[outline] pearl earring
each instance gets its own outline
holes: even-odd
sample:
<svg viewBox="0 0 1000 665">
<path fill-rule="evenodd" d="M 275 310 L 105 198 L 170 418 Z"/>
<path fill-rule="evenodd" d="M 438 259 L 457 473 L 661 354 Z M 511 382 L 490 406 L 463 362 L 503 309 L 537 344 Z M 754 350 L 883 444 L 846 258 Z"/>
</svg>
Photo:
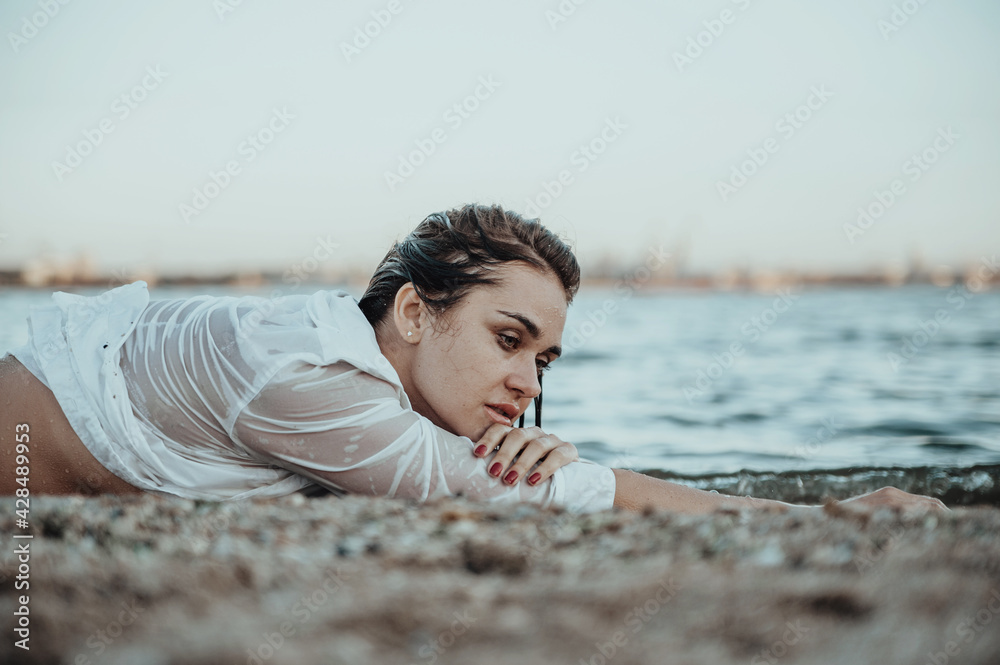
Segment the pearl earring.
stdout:
<svg viewBox="0 0 1000 665">
<path fill-rule="evenodd" d="M 408 331 L 407 333 L 407 337 L 411 337 L 413 335 L 412 331 Z"/>
</svg>

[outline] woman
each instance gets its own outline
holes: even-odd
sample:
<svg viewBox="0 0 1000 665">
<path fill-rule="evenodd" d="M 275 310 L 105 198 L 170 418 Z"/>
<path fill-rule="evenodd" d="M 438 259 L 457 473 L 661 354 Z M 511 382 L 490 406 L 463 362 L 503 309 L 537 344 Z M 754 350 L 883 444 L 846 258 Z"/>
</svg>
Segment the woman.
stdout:
<svg viewBox="0 0 1000 665">
<path fill-rule="evenodd" d="M 52 306 L 33 309 L 29 317 L 31 341 L 0 361 L 0 399 L 4 404 L 0 443 L 9 453 L 20 431 L 29 435 L 30 489 L 46 493 L 148 491 L 202 499 L 230 499 L 284 495 L 317 484 L 333 492 L 407 497 L 422 501 L 441 496 L 462 495 L 493 502 L 525 501 L 583 511 L 651 506 L 689 512 L 707 512 L 726 504 L 788 509 L 782 502 L 722 496 L 579 460 L 575 447 L 536 427 L 514 427 L 533 399 L 541 397 L 541 375 L 558 357 L 567 308 L 579 287 L 579 268 L 570 248 L 539 224 L 497 207 L 471 206 L 431 215 L 385 256 L 360 302 L 334 291 L 274 299 L 201 297 L 150 302 L 144 282 L 128 284 L 91 299 L 56 292 Z M 942 507 L 940 502 L 887 488 L 849 501 L 866 506 Z M 19 486 L 9 466 L 0 482 L 2 493 L 11 494 Z"/>
</svg>

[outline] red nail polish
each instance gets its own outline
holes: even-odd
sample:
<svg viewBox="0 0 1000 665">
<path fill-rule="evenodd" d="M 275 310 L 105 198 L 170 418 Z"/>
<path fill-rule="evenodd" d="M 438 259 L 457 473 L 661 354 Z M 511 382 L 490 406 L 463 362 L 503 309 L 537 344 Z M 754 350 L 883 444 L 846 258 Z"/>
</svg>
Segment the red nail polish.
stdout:
<svg viewBox="0 0 1000 665">
<path fill-rule="evenodd" d="M 517 471 L 512 470 L 505 476 L 504 480 L 506 483 L 511 484 L 517 479 Z"/>
<path fill-rule="evenodd" d="M 532 474 L 528 479 L 528 483 L 531 485 L 535 485 L 540 479 L 541 478 L 540 473 L 535 472 L 537 473 Z"/>
<path fill-rule="evenodd" d="M 484 455 L 487 451 L 487 449 L 485 445 L 479 445 L 475 450 L 475 454 L 478 456 Z"/>
<path fill-rule="evenodd" d="M 502 465 L 499 463 L 494 463 L 489 470 L 490 475 L 497 476 L 501 473 L 502 469 Z"/>
</svg>

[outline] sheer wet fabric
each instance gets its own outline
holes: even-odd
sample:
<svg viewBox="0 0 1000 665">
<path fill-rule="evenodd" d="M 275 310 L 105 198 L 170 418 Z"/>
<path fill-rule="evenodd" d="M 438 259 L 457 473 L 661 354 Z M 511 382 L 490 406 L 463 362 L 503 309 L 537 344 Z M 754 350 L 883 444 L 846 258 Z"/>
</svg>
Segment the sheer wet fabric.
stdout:
<svg viewBox="0 0 1000 665">
<path fill-rule="evenodd" d="M 378 348 L 373 331 L 352 297 L 336 290 L 274 298 L 204 296 L 151 302 L 145 282 L 134 282 L 92 298 L 56 292 L 51 305 L 33 308 L 29 316 L 30 343 L 10 352 L 52 390 L 80 439 L 102 464 L 124 480 L 147 491 L 201 499 L 236 499 L 289 494 L 316 483 L 337 494 L 356 493 L 424 500 L 458 494 L 489 502 L 528 502 L 583 512 L 610 508 L 614 498 L 614 475 L 608 468 L 585 461 L 571 463 L 535 488 L 522 481 L 512 488 L 487 474 L 489 461 L 472 456 L 473 441 L 438 428 L 413 410 L 397 375 Z"/>
</svg>

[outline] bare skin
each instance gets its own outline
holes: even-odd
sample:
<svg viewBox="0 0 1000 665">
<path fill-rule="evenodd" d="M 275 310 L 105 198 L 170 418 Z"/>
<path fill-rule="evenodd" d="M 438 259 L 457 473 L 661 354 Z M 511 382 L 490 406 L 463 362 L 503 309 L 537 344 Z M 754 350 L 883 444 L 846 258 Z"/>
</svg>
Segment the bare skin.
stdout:
<svg viewBox="0 0 1000 665">
<path fill-rule="evenodd" d="M 820 510 L 823 506 L 806 506 L 759 498 L 730 496 L 708 492 L 622 469 L 613 469 L 617 482 L 614 506 L 633 511 L 641 511 L 648 508 L 695 514 L 703 514 L 726 508 L 749 508 L 785 512 L 791 510 Z M 838 502 L 840 506 L 863 511 L 881 508 L 897 508 L 908 514 L 914 514 L 932 510 L 947 510 L 946 506 L 938 499 L 908 493 L 892 487 L 887 487 Z"/>
<path fill-rule="evenodd" d="M 75 433 L 51 391 L 11 355 L 0 358 L 0 449 L 3 455 L 3 472 L 0 476 L 0 495 L 12 495 L 22 486 L 16 482 L 15 466 L 17 440 L 20 433 L 20 442 L 28 445 L 28 488 L 32 494 L 129 494 L 141 491 L 108 471 L 87 449 Z"/>
<path fill-rule="evenodd" d="M 397 293 L 390 315 L 376 330 L 379 347 L 396 370 L 414 410 L 442 428 L 477 442 L 474 455 L 484 458 L 499 446 L 499 451 L 489 465 L 489 473 L 511 486 L 523 480 L 533 485 L 548 479 L 557 469 L 579 458 L 576 447 L 538 428 L 517 428 L 512 426 L 540 392 L 539 373 L 558 358 L 568 304 L 563 286 L 552 274 L 523 263 L 507 263 L 495 269 L 500 285 L 477 287 L 443 315 L 435 315 L 420 298 L 411 283 L 404 284 Z M 507 408 L 507 413 L 498 413 L 496 408 Z"/>
<path fill-rule="evenodd" d="M 539 471 L 539 482 L 549 477 L 558 468 L 578 459 L 575 447 L 538 428 L 514 428 L 506 424 L 492 424 L 483 413 L 484 403 L 509 402 L 516 405 L 519 416 L 539 391 L 538 370 L 556 360 L 566 317 L 566 296 L 556 276 L 526 264 L 510 263 L 497 267 L 500 285 L 476 287 L 440 321 L 430 312 L 409 283 L 398 290 L 390 320 L 377 331 L 380 347 L 399 375 L 414 409 L 440 426 L 479 442 L 475 455 L 483 457 L 499 447 L 489 471 L 510 485 L 518 482 L 528 473 L 529 484 Z M 688 513 L 708 513 L 720 508 L 742 507 L 782 511 L 791 509 L 818 510 L 777 501 L 712 493 L 625 470 L 615 469 L 616 484 L 615 507 L 639 512 L 648 507 Z M 861 509 L 896 507 L 909 511 L 946 510 L 939 500 L 910 494 L 892 487 L 840 502 Z M 518 344 L 511 346 L 503 337 L 515 337 Z M 530 326 L 510 317 L 511 313 L 528 321 Z"/>
<path fill-rule="evenodd" d="M 496 269 L 502 278 L 499 286 L 477 287 L 441 321 L 429 311 L 409 283 L 398 290 L 390 320 L 377 331 L 380 348 L 396 370 L 415 410 L 443 428 L 478 442 L 475 455 L 481 458 L 497 450 L 489 472 L 507 484 L 543 482 L 562 466 L 579 459 L 576 447 L 538 428 L 513 428 L 513 423 L 540 391 L 539 371 L 556 360 L 566 318 L 567 298 L 556 276 L 524 264 L 506 264 Z M 18 425 L 28 424 L 31 493 L 65 494 L 136 493 L 142 491 L 115 476 L 94 458 L 73 431 L 53 394 L 11 355 L 0 360 L 0 449 L 13 463 Z M 615 468 L 616 486 L 615 507 L 639 512 L 649 507 L 689 513 L 707 513 L 725 507 L 747 507 L 772 510 L 815 509 L 769 500 L 715 494 Z M 945 508 L 940 501 L 888 488 L 840 502 L 863 509 L 885 506 L 914 511 Z M 11 495 L 18 487 L 12 462 L 2 466 L 11 470 L 0 477 L 0 495 Z"/>
</svg>

